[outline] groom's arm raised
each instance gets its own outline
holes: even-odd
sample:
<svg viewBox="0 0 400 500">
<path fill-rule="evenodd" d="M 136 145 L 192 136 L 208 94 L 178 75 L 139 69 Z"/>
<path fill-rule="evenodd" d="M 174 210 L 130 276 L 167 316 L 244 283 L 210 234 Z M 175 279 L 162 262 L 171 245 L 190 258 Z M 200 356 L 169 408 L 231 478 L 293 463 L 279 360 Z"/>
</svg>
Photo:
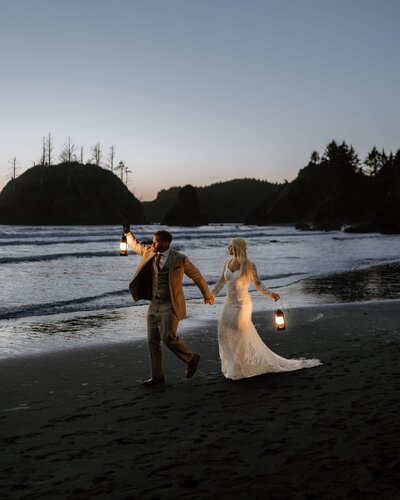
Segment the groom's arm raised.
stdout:
<svg viewBox="0 0 400 500">
<path fill-rule="evenodd" d="M 130 248 L 136 253 L 142 256 L 144 252 L 148 247 L 147 245 L 144 245 L 138 241 L 134 235 L 131 231 L 124 233 L 127 239 L 127 242 Z"/>
<path fill-rule="evenodd" d="M 191 262 L 186 256 L 183 263 L 184 269 L 184 273 L 197 285 L 201 292 L 204 298 L 204 302 L 208 304 L 212 305 L 214 301 L 214 298 L 210 291 L 206 281 L 202 275 L 197 267 L 193 264 Z"/>
</svg>

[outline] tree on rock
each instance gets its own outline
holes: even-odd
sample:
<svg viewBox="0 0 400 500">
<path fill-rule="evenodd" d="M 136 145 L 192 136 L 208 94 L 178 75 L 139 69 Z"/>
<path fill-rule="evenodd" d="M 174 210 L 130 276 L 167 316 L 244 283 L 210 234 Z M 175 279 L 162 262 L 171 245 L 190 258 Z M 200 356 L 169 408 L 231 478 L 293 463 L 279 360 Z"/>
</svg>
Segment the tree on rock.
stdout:
<svg viewBox="0 0 400 500">
<path fill-rule="evenodd" d="M 119 225 L 126 221 L 135 224 L 145 224 L 146 220 L 142 204 L 114 174 L 110 171 L 94 165 L 82 165 L 76 162 L 62 164 L 62 168 L 48 168 L 42 165 L 38 165 L 29 169 L 16 179 L 9 182 L 0 193 L 0 224 L 47 225 L 72 225 L 76 224 L 85 225 Z"/>
</svg>

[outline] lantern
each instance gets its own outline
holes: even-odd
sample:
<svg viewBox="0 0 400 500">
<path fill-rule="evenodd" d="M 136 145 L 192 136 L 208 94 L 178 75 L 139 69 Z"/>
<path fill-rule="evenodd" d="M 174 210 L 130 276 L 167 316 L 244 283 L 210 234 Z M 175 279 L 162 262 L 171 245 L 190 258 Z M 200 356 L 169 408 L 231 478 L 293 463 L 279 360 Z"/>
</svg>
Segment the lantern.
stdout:
<svg viewBox="0 0 400 500">
<path fill-rule="evenodd" d="M 286 326 L 285 321 L 283 310 L 279 309 L 278 308 L 275 312 L 275 325 L 277 330 L 284 330 Z"/>
<path fill-rule="evenodd" d="M 128 256 L 128 248 L 126 235 L 123 233 L 121 238 L 119 255 L 122 256 Z"/>
</svg>

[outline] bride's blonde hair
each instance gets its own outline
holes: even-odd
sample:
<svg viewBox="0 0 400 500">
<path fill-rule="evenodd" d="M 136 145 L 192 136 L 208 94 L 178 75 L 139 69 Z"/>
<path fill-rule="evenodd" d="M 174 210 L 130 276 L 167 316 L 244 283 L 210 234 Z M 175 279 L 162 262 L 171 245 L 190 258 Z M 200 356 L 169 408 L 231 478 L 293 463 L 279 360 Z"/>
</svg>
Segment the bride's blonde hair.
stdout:
<svg viewBox="0 0 400 500">
<path fill-rule="evenodd" d="M 242 238 L 233 238 L 230 242 L 233 252 L 234 257 L 237 259 L 240 265 L 241 273 L 242 276 L 249 276 L 252 272 L 252 262 L 248 259 L 247 254 L 247 245 L 246 241 Z"/>
</svg>

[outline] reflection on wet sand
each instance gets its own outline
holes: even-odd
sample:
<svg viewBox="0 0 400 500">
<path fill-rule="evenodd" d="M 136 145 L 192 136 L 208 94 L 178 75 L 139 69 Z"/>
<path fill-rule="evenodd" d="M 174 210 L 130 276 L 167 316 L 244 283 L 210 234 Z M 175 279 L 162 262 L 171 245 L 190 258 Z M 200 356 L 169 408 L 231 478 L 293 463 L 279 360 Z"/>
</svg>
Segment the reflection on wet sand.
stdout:
<svg viewBox="0 0 400 500">
<path fill-rule="evenodd" d="M 23 355 L 31 355 L 80 347 L 95 346 L 99 344 L 124 342 L 139 338 L 143 339 L 145 335 L 140 325 L 145 324 L 145 311 L 138 307 L 122 308 L 112 311 L 98 311 L 94 313 L 84 313 L 79 316 L 69 314 L 38 317 L 34 318 L 34 321 L 25 319 L 5 322 L 0 322 L 0 361 L 5 358 Z"/>
<path fill-rule="evenodd" d="M 301 283 L 301 288 L 304 293 L 321 296 L 330 297 L 339 302 L 349 302 L 400 298 L 400 263 L 391 263 L 353 271 L 305 279 Z"/>
<path fill-rule="evenodd" d="M 112 321 L 115 322 L 121 315 L 118 310 L 113 312 L 101 313 L 85 316 L 63 319 L 56 321 L 31 323 L 29 327 L 32 337 L 36 334 L 56 335 L 61 334 L 66 337 L 77 332 L 81 333 L 86 332 L 88 336 L 96 334 L 96 330 L 105 326 Z"/>
</svg>

